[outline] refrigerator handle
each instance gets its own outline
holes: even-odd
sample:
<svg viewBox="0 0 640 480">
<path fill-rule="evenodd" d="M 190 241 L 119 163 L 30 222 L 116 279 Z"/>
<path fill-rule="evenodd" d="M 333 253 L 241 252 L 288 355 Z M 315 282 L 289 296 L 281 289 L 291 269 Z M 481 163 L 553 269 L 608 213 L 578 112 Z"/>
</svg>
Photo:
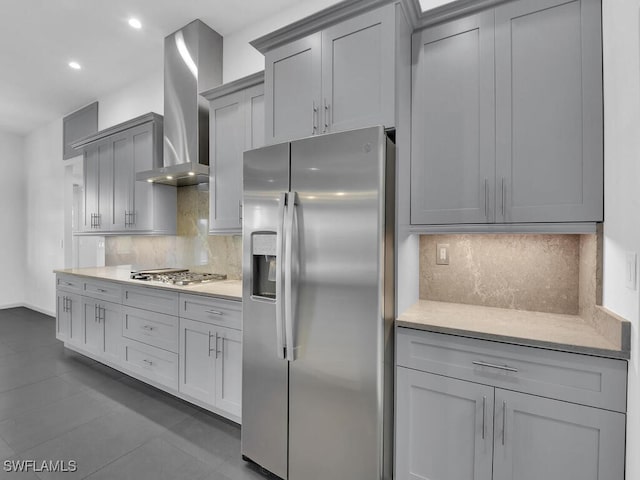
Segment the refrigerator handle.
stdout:
<svg viewBox="0 0 640 480">
<path fill-rule="evenodd" d="M 284 284 L 285 293 L 284 298 L 285 322 L 286 359 L 289 361 L 294 361 L 296 356 L 296 350 L 294 336 L 293 297 L 292 291 L 293 289 L 293 269 L 292 260 L 294 248 L 297 248 L 297 233 L 294 227 L 294 215 L 298 201 L 296 192 L 291 192 L 288 197 L 288 204 L 286 213 L 285 230 L 286 234 L 284 264 L 285 275 Z"/>
<path fill-rule="evenodd" d="M 279 197 L 278 218 L 276 237 L 276 299 L 275 303 L 276 311 L 276 325 L 277 347 L 277 354 L 278 358 L 285 359 L 286 347 L 284 333 L 284 300 L 283 295 L 284 291 L 283 286 L 284 250 L 285 218 L 287 198 L 288 194 L 285 192 L 281 192 Z"/>
</svg>

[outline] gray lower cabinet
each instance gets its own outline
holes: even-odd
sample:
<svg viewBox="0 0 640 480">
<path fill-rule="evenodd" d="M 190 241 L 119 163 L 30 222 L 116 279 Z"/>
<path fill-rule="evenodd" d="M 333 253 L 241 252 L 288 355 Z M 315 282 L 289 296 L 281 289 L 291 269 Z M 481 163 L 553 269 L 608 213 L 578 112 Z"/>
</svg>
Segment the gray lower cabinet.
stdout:
<svg viewBox="0 0 640 480">
<path fill-rule="evenodd" d="M 82 300 L 80 295 L 66 291 L 58 289 L 57 293 L 56 312 L 56 338 L 64 342 L 70 342 L 79 343 L 81 336 L 81 330 Z"/>
<path fill-rule="evenodd" d="M 240 417 L 241 413 L 242 355 L 242 335 L 240 331 L 204 322 L 180 318 L 180 354 L 179 391 L 185 395 Z"/>
<path fill-rule="evenodd" d="M 429 480 L 490 480 L 492 475 L 493 441 L 493 422 L 494 388 L 487 386 L 398 367 L 396 377 L 398 395 L 396 409 L 396 479 Z"/>
<path fill-rule="evenodd" d="M 603 220 L 603 134 L 601 6 L 600 0 L 515 0 L 487 10 L 416 32 L 413 39 L 412 153 L 411 166 L 411 223 L 415 225 L 505 223 L 595 222 Z"/>
<path fill-rule="evenodd" d="M 117 364 L 120 360 L 120 355 L 122 335 L 122 314 L 121 305 L 92 298 L 86 297 L 82 297 L 82 330 L 81 347 L 89 352 L 99 356 L 110 362 Z"/>
<path fill-rule="evenodd" d="M 210 170 L 210 207 L 209 234 L 240 234 L 242 230 L 242 221 L 243 155 L 244 151 L 264 146 L 264 72 L 258 73 L 201 94 L 210 101 L 209 119 L 210 137 L 210 156 L 209 160 Z"/>
<path fill-rule="evenodd" d="M 540 480 L 593 479 L 624 480 L 626 405 L 626 361 L 586 356 L 401 328 L 397 331 L 396 402 L 396 479 L 465 480 Z"/>
<path fill-rule="evenodd" d="M 396 5 L 390 4 L 349 19 L 302 38 L 265 51 L 265 77 L 266 143 L 271 144 L 312 135 L 379 124 L 389 128 L 395 127 Z"/>
<path fill-rule="evenodd" d="M 147 114 L 103 131 L 74 143 L 75 148 L 82 148 L 84 159 L 84 186 L 81 234 L 174 234 L 176 230 L 176 188 L 165 185 L 153 184 L 135 180 L 136 173 L 154 168 L 161 163 L 162 149 L 162 117 L 155 114 Z"/>
</svg>

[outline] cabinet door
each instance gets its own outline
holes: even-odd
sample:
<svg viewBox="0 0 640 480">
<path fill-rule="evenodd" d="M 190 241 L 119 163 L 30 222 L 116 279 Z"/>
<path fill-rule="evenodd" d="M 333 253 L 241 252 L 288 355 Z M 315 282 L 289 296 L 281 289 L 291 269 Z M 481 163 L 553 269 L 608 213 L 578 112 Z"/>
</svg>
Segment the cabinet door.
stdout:
<svg viewBox="0 0 640 480">
<path fill-rule="evenodd" d="M 215 403 L 215 328 L 208 324 L 181 318 L 179 322 L 180 327 L 179 340 L 179 392 L 211 405 Z"/>
<path fill-rule="evenodd" d="M 98 212 L 99 176 L 99 163 L 98 150 L 96 145 L 91 145 L 85 149 L 84 156 L 84 167 L 83 171 L 84 181 L 84 191 L 83 220 L 82 231 L 88 231 L 97 230 L 95 219 Z"/>
<path fill-rule="evenodd" d="M 122 309 L 121 305 L 115 304 L 108 302 L 100 302 L 101 314 L 99 322 L 101 326 L 103 337 L 101 352 L 102 356 L 107 360 L 114 363 L 119 363 L 120 361 L 122 342 Z"/>
<path fill-rule="evenodd" d="M 309 136 L 318 133 L 319 111 L 321 99 L 321 32 L 312 35 L 267 52 L 265 56 L 265 100 L 266 112 L 265 125 L 266 129 L 265 140 L 267 144 L 271 144 Z"/>
<path fill-rule="evenodd" d="M 601 4 L 598 0 L 521 0 L 500 5 L 495 11 L 497 170 L 498 188 L 495 196 L 499 206 L 499 219 L 508 222 L 546 222 L 599 221 L 603 220 L 603 146 Z"/>
<path fill-rule="evenodd" d="M 322 98 L 320 131 L 338 131 L 374 125 L 395 126 L 394 97 L 395 64 L 394 60 L 395 44 L 394 36 L 395 26 L 395 5 L 388 5 L 382 8 L 364 14 L 336 25 L 322 32 Z"/>
<path fill-rule="evenodd" d="M 239 417 L 241 416 L 242 368 L 242 333 L 239 331 L 221 327 L 217 327 L 216 346 L 215 345 L 216 367 L 215 406 L 230 413 Z"/>
<path fill-rule="evenodd" d="M 243 163 L 243 155 L 245 144 L 245 111 L 244 92 L 240 91 L 213 101 L 210 105 L 210 166 L 211 170 L 210 179 L 210 230 L 215 233 L 234 232 L 239 232 L 241 228 L 242 173 Z"/>
<path fill-rule="evenodd" d="M 67 313 L 69 317 L 69 323 L 68 342 L 80 346 L 82 345 L 84 336 L 83 329 L 83 319 L 84 309 L 81 295 L 71 294 L 65 294 L 69 300 Z"/>
<path fill-rule="evenodd" d="M 113 142 L 107 140 L 97 145 L 98 165 L 99 174 L 98 177 L 98 230 L 103 231 L 109 231 L 114 223 L 113 212 L 114 212 L 112 203 L 114 194 L 113 190 L 114 180 L 113 169 L 114 165 L 113 158 Z"/>
<path fill-rule="evenodd" d="M 245 150 L 258 148 L 264 146 L 265 142 L 265 112 L 264 89 L 264 84 L 260 84 L 246 90 L 244 95 L 245 109 L 245 126 L 246 130 L 245 143 Z"/>
<path fill-rule="evenodd" d="M 56 298 L 57 296 L 56 305 L 56 338 L 64 342 L 68 340 L 70 327 L 70 316 L 68 312 L 69 304 L 68 294 L 63 291 L 57 291 Z"/>
<path fill-rule="evenodd" d="M 102 347 L 104 334 L 102 325 L 99 321 L 98 303 L 92 299 L 88 298 L 83 298 L 82 303 L 82 337 L 80 346 L 88 351 L 97 355 L 100 355 L 103 349 Z"/>
<path fill-rule="evenodd" d="M 413 38 L 413 86 L 411 174 L 411 224 L 423 224 L 490 223 L 494 221 L 493 199 L 495 176 L 495 166 L 493 26 L 493 11 L 487 11 L 416 33 Z"/>
<path fill-rule="evenodd" d="M 130 223 L 129 219 L 131 215 L 133 199 L 132 199 L 135 180 L 135 172 L 133 166 L 132 144 L 130 136 L 126 132 L 123 134 L 119 134 L 111 140 L 113 144 L 113 167 L 114 171 L 113 196 L 113 222 L 112 229 L 119 231 L 123 231 Z"/>
<path fill-rule="evenodd" d="M 625 461 L 625 418 L 624 414 L 504 390 L 496 389 L 495 397 L 494 480 L 539 480 L 594 479 L 623 480 Z"/>
<path fill-rule="evenodd" d="M 159 220 L 161 215 L 176 215 L 175 210 L 168 210 L 164 212 L 154 212 L 154 190 L 161 190 L 174 189 L 176 188 L 164 185 L 156 185 L 141 181 L 134 181 L 131 193 L 132 197 L 128 222 L 127 230 L 153 230 L 156 226 L 156 220 Z M 135 173 L 153 169 L 154 149 L 155 142 L 152 122 L 135 128 L 129 134 L 131 144 L 133 176 L 135 180 Z M 157 214 L 157 218 L 153 216 Z"/>
<path fill-rule="evenodd" d="M 398 367 L 396 379 L 396 480 L 414 479 L 419 480 L 429 479 L 438 480 L 490 480 L 492 475 L 493 416 L 494 388 L 482 385 Z"/>
</svg>

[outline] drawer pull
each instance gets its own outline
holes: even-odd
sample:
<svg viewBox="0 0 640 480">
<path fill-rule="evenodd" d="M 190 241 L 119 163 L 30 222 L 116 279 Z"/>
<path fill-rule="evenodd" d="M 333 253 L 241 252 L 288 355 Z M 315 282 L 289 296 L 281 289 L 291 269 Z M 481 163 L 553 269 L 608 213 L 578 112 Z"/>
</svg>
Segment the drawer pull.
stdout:
<svg viewBox="0 0 640 480">
<path fill-rule="evenodd" d="M 65 284 L 63 285 L 69 286 L 73 286 L 73 284 L 69 282 L 65 282 L 67 281 L 63 282 Z"/>
<path fill-rule="evenodd" d="M 215 310 L 206 310 L 206 313 L 215 314 L 213 315 L 223 316 L 224 314 L 223 312 Z"/>
<path fill-rule="evenodd" d="M 142 329 L 149 331 L 151 331 L 155 328 L 149 325 L 145 325 L 141 327 L 143 328 Z"/>
<path fill-rule="evenodd" d="M 516 368 L 510 367 L 506 365 L 500 365 L 488 363 L 480 361 L 472 361 L 473 364 L 479 366 L 493 368 L 507 371 L 517 373 L 518 371 Z"/>
<path fill-rule="evenodd" d="M 98 288 L 97 291 L 101 293 L 107 293 L 108 291 L 104 289 Z"/>
<path fill-rule="evenodd" d="M 153 364 L 153 362 L 149 360 L 145 359 L 143 359 L 143 363 L 144 361 L 148 366 L 152 366 Z"/>
</svg>

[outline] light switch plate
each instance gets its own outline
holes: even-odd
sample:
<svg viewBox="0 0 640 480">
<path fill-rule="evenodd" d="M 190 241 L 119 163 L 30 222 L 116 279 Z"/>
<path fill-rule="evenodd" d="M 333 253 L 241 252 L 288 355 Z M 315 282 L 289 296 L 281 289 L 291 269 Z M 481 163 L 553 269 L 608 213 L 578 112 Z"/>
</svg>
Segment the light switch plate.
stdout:
<svg viewBox="0 0 640 480">
<path fill-rule="evenodd" d="M 626 252 L 625 273 L 625 283 L 627 288 L 631 290 L 636 290 L 637 286 L 637 254 L 634 252 Z"/>
<path fill-rule="evenodd" d="M 443 244 L 436 244 L 436 265 L 449 265 L 450 257 L 449 253 L 450 249 L 449 248 L 449 244 Z"/>
</svg>

